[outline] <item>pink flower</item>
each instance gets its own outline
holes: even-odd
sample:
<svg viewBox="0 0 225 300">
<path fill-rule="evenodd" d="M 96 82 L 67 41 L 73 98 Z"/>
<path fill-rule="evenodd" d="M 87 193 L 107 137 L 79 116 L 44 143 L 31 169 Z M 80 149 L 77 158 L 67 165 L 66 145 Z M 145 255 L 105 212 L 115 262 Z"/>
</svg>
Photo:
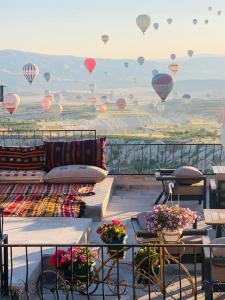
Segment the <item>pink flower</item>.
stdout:
<svg viewBox="0 0 225 300">
<path fill-rule="evenodd" d="M 120 221 L 116 219 L 115 219 L 113 220 L 112 221 L 112 225 L 116 226 L 120 225 Z"/>
<path fill-rule="evenodd" d="M 80 258 L 82 263 L 86 263 L 87 261 L 87 256 L 85 255 L 81 255 Z"/>
</svg>

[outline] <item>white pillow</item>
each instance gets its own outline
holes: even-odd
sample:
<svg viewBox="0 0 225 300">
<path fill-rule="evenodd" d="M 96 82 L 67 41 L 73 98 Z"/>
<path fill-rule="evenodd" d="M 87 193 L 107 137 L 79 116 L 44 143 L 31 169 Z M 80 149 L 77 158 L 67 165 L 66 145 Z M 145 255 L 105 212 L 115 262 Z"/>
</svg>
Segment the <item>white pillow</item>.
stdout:
<svg viewBox="0 0 225 300">
<path fill-rule="evenodd" d="M 44 178 L 44 181 L 48 183 L 96 183 L 100 182 L 105 179 L 108 173 L 107 171 L 100 168 L 94 166 L 82 165 L 68 165 L 64 166 L 56 167 L 49 171 Z"/>
<path fill-rule="evenodd" d="M 201 171 L 194 167 L 190 166 L 182 166 L 178 168 L 173 172 L 173 174 L 179 183 L 185 185 L 192 185 L 192 184 L 200 182 L 202 179 L 202 175 L 203 175 Z M 194 180 L 190 178 L 198 178 L 199 176 L 199 180 L 196 179 Z M 179 181 L 179 178 L 183 178 L 181 179 Z M 187 178 L 187 180 L 185 179 L 184 181 L 184 178 Z M 188 179 L 189 178 L 191 179 Z"/>
</svg>

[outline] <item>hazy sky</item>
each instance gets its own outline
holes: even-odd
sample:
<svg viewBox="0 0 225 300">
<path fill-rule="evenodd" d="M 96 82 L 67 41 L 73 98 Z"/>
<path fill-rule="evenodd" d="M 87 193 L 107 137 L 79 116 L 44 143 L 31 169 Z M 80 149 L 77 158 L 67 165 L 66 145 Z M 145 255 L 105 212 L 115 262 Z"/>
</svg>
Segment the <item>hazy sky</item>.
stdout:
<svg viewBox="0 0 225 300">
<path fill-rule="evenodd" d="M 209 53 L 225 54 L 225 0 L 36 0 L 0 0 L 0 24 L 1 32 L 0 49 L 12 49 L 53 54 L 69 54 L 79 56 L 118 58 L 135 58 L 139 56 L 144 56 L 149 59 L 153 58 L 167 58 L 173 52 L 180 56 L 185 56 L 188 49 L 193 49 L 196 54 Z M 136 25 L 136 16 L 143 13 L 149 14 L 153 22 L 161 23 L 157 32 L 151 27 L 144 36 Z M 110 35 L 110 40 L 106 46 L 100 40 L 101 35 L 106 33 Z M 174 21 L 171 26 L 166 23 L 167 17 L 172 17 Z M 192 22 L 193 18 L 197 18 L 200 23 L 195 27 Z M 217 10 L 222 10 L 222 16 L 217 16 Z M 213 6 L 213 12 L 208 11 L 209 6 Z M 209 19 L 209 25 L 204 24 L 205 19 Z"/>
</svg>

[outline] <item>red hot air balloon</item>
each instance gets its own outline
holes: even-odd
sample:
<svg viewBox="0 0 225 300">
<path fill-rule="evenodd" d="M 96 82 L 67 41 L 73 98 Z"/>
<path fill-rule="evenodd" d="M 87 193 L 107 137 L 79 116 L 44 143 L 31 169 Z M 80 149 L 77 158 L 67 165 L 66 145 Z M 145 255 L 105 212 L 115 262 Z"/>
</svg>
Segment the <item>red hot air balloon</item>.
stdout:
<svg viewBox="0 0 225 300">
<path fill-rule="evenodd" d="M 127 100 L 124 98 L 118 98 L 117 101 L 117 106 L 119 109 L 120 110 L 124 110 L 127 106 Z"/>
<path fill-rule="evenodd" d="M 48 111 L 51 105 L 51 101 L 53 100 L 48 97 L 50 96 L 44 96 L 46 97 L 42 100 L 41 105 L 42 109 L 46 112 Z"/>
<path fill-rule="evenodd" d="M 84 64 L 86 68 L 89 72 L 91 74 L 94 69 L 95 69 L 96 65 L 96 60 L 92 58 L 87 58 L 86 60 L 85 58 Z"/>
<path fill-rule="evenodd" d="M 152 80 L 152 86 L 155 91 L 159 96 L 161 98 L 162 102 L 166 102 L 166 99 L 172 90 L 174 86 L 174 81 L 172 77 L 170 75 L 166 74 L 158 73 L 160 74 L 155 75 Z"/>
</svg>

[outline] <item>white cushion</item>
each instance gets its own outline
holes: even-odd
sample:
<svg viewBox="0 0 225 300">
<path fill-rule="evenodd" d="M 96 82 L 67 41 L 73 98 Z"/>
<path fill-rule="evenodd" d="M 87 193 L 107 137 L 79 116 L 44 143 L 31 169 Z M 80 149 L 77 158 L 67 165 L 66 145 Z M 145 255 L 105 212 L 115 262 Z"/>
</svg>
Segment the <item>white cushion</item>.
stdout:
<svg viewBox="0 0 225 300">
<path fill-rule="evenodd" d="M 0 170 L 0 183 L 43 183 L 44 181 L 44 179 L 43 179 L 46 174 L 46 172 L 41 170 Z"/>
<path fill-rule="evenodd" d="M 64 166 L 56 167 L 49 171 L 44 178 L 44 181 L 48 183 L 96 183 L 100 182 L 105 179 L 108 173 L 107 171 L 100 168 L 94 166 L 80 165 L 66 165 L 68 166 Z"/>
<path fill-rule="evenodd" d="M 201 171 L 194 167 L 190 166 L 183 166 L 178 168 L 173 172 L 173 174 L 176 179 L 183 178 L 181 179 L 183 180 L 177 180 L 180 184 L 189 185 L 200 182 L 202 179 L 202 175 L 203 175 Z M 191 179 L 191 178 L 198 178 L 199 176 L 199 180 L 194 179 L 196 180 Z M 186 180 L 183 179 L 184 178 L 190 178 L 190 179 Z"/>
<path fill-rule="evenodd" d="M 216 244 L 214 245 L 219 244 L 224 245 L 224 247 L 213 247 L 212 252 L 213 252 L 213 256 L 216 257 L 225 257 L 225 237 L 220 237 L 222 238 L 217 238 L 212 240 L 211 243 L 212 244 Z"/>
</svg>

